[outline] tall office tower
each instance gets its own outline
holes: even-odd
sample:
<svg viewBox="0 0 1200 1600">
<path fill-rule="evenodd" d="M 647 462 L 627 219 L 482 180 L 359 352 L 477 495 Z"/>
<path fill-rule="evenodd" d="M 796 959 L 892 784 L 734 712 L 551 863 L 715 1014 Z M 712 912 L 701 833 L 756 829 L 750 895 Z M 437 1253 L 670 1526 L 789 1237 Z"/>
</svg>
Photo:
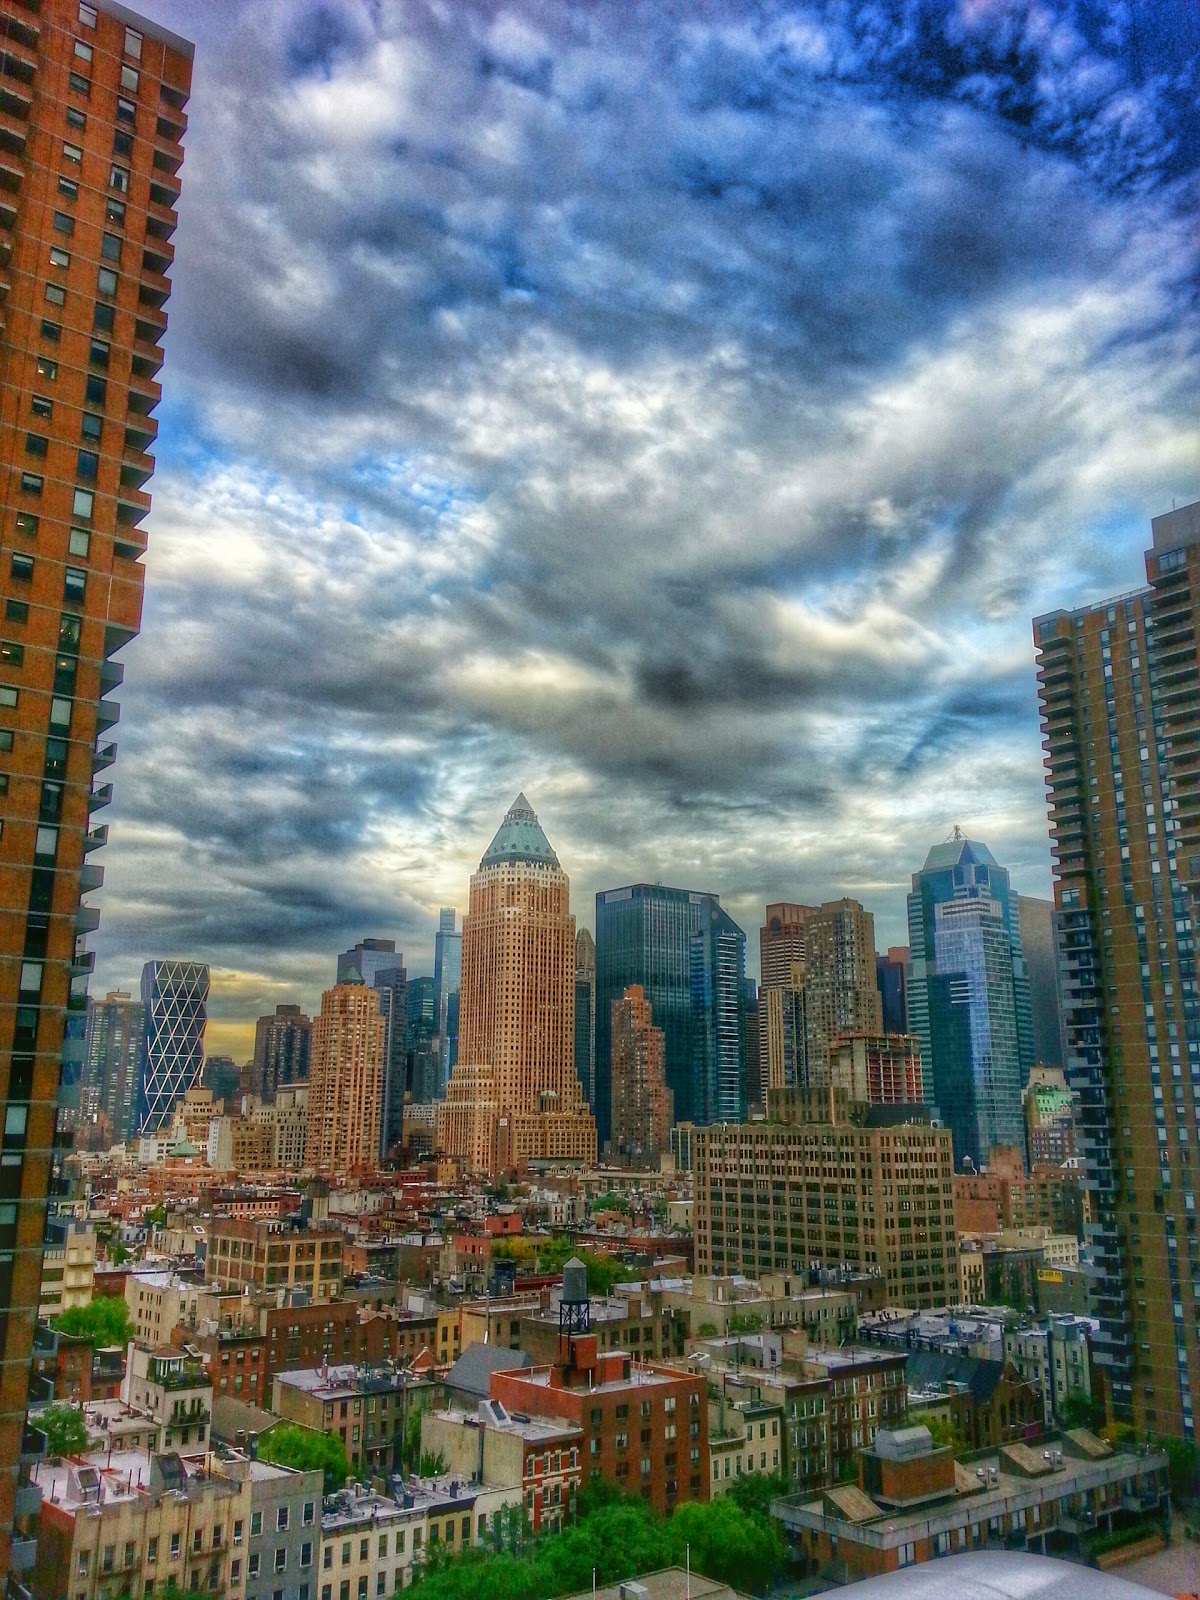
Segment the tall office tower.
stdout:
<svg viewBox="0 0 1200 1600">
<path fill-rule="evenodd" d="M 376 991 L 385 1025 L 385 1036 L 379 1157 L 384 1160 L 401 1144 L 404 1096 L 407 1076 L 408 982 L 402 953 L 397 953 L 394 940 L 366 938 L 337 958 L 337 983 L 362 983 Z"/>
<path fill-rule="evenodd" d="M 743 1079 L 742 1098 L 744 1106 L 760 1111 L 765 1110 L 765 1094 L 760 1075 L 760 1034 L 761 1018 L 758 983 L 751 977 L 744 977 L 742 984 L 742 1033 Z"/>
<path fill-rule="evenodd" d="M 670 1091 L 665 1079 L 665 1048 L 663 1031 L 653 1025 L 652 1009 L 639 985 L 633 985 L 613 1004 L 610 1025 L 612 1057 L 611 1068 L 613 1123 L 611 1143 L 612 1159 L 619 1165 L 639 1169 L 657 1169 L 660 1155 L 668 1149 L 673 1117 Z"/>
<path fill-rule="evenodd" d="M 693 1131 L 695 1265 L 697 1273 L 721 1276 L 740 1272 L 756 1278 L 770 1271 L 805 1274 L 814 1263 L 880 1273 L 886 1279 L 888 1303 L 917 1309 L 945 1306 L 958 1296 L 957 1244 L 953 1220 L 951 1139 L 946 1129 L 932 1126 L 917 1108 L 869 1107 L 852 1101 L 842 1089 L 826 1088 L 771 1091 L 766 1122 L 713 1126 Z M 906 1227 L 896 1230 L 896 1212 L 907 1206 Z"/>
<path fill-rule="evenodd" d="M 441 1054 L 436 1030 L 437 996 L 435 979 L 423 975 L 409 980 L 407 991 L 406 1020 L 406 1084 L 415 1102 L 428 1104 L 442 1097 L 444 1092 L 441 1074 Z"/>
<path fill-rule="evenodd" d="M 1021 948 L 1029 981 L 1033 1060 L 1044 1065 L 1058 1067 L 1063 1066 L 1063 1019 L 1059 993 L 1055 947 L 1053 901 L 1019 894 L 1018 903 Z"/>
<path fill-rule="evenodd" d="M 892 946 L 884 955 L 876 955 L 876 973 L 883 1014 L 883 1029 L 885 1034 L 904 1035 L 908 1033 L 907 970 L 910 953 L 908 946 Z"/>
<path fill-rule="evenodd" d="M 738 1122 L 745 1120 L 745 1039 L 744 1035 L 745 933 L 715 901 L 708 908 L 690 942 L 693 1060 L 693 1121 L 701 1125 L 717 1122 Z"/>
<path fill-rule="evenodd" d="M 632 984 L 640 985 L 652 1007 L 656 1023 L 664 1032 L 667 1082 L 672 1091 L 676 1120 L 694 1121 L 696 1099 L 691 964 L 691 938 L 708 920 L 709 909 L 720 904 L 715 895 L 642 883 L 600 892 L 596 895 L 596 1115 L 599 1138 L 605 1143 L 611 1132 L 611 1005 Z"/>
<path fill-rule="evenodd" d="M 953 1132 L 956 1162 L 985 1163 L 993 1146 L 1022 1147 L 1024 1135 L 1021 1096 L 1033 1059 L 1033 1034 L 1028 975 L 1022 950 L 1017 896 L 1011 891 L 1009 875 L 984 845 L 968 839 L 956 827 L 948 841 L 931 849 L 907 899 L 911 955 L 908 990 L 910 1029 L 920 1042 L 928 1096 L 936 1102 Z"/>
<path fill-rule="evenodd" d="M 760 995 L 760 1038 L 765 1034 L 767 1050 L 767 1085 L 763 1103 L 771 1090 L 789 1087 L 801 1087 L 807 1085 L 806 1056 L 806 1019 L 803 963 L 793 965 L 791 978 L 786 986 L 776 985 L 763 989 Z"/>
<path fill-rule="evenodd" d="M 434 979 L 439 1068 L 438 1097 L 442 1097 L 452 1069 L 457 1059 L 461 972 L 462 934 L 456 927 L 456 912 L 454 908 L 441 908 L 435 942 Z"/>
<path fill-rule="evenodd" d="M 307 1081 L 310 1064 L 312 1021 L 296 1004 L 278 1004 L 274 1013 L 259 1018 L 256 1024 L 253 1063 L 254 1093 L 266 1101 L 273 1101 L 278 1089 Z"/>
<path fill-rule="evenodd" d="M 381 1011 L 379 991 L 359 981 L 341 982 L 323 993 L 320 1013 L 313 1021 L 304 1164 L 326 1175 L 345 1175 L 377 1167 L 379 1157 L 387 1026 Z"/>
<path fill-rule="evenodd" d="M 596 1077 L 595 1064 L 595 1004 L 596 974 L 595 943 L 591 934 L 585 929 L 579 929 L 576 937 L 575 968 L 575 1066 L 588 1103 L 594 1110 Z"/>
<path fill-rule="evenodd" d="M 97 913 L 79 900 L 99 887 L 103 870 L 84 859 L 104 841 L 105 827 L 89 820 L 112 790 L 92 777 L 112 763 L 115 745 L 102 737 L 118 718 L 110 696 L 123 672 L 112 656 L 139 631 L 145 538 L 138 525 L 146 515 L 163 333 L 192 55 L 189 43 L 105 0 L 42 0 L 41 5 L 6 4 L 3 18 L 4 148 L 0 224 L 4 325 L 0 351 L 0 561 L 4 607 L 0 648 L 0 781 L 6 812 L 0 867 L 0 1091 L 15 1131 L 6 1143 L 3 1198 L 20 1212 L 0 1334 L 0 1586 L 5 1579 L 41 1265 L 41 1226 L 50 1178 L 61 1064 L 68 1079 L 81 1068 L 86 976 L 83 936 L 96 927 Z"/>
<path fill-rule="evenodd" d="M 569 908 L 569 881 L 523 793 L 514 801 L 470 881 L 469 910 L 463 926 L 463 962 L 460 1001 L 460 1051 L 437 1122 L 442 1150 L 471 1170 L 491 1173 L 524 1169 L 534 1160 L 561 1159 L 596 1162 L 596 1124 L 585 1106 L 574 1059 L 575 923 Z"/>
<path fill-rule="evenodd" d="M 103 1119 L 109 1143 L 122 1143 L 131 1136 L 135 1108 L 139 1064 L 146 1014 L 144 1006 L 127 991 L 112 991 L 100 1002 L 89 997 L 85 1038 L 85 1090 L 90 1105 L 94 1100 L 96 1116 Z"/>
<path fill-rule="evenodd" d="M 815 907 L 793 903 L 775 903 L 766 905 L 763 924 L 759 931 L 759 962 L 760 966 L 759 1091 L 753 1102 L 765 1106 L 767 1090 L 772 1084 L 769 1047 L 771 1026 L 778 1031 L 784 1027 L 784 1012 L 796 1010 L 794 999 L 784 999 L 785 995 L 794 995 L 797 970 L 802 978 L 805 951 L 804 928 L 807 921 L 816 911 Z M 786 1078 L 777 1052 L 776 1067 L 777 1087 L 795 1078 Z M 780 996 L 774 1000 L 768 998 L 774 991 Z"/>
<path fill-rule="evenodd" d="M 1194 1393 L 1200 1385 L 1200 1244 L 1194 1231 L 1200 1138 L 1200 1008 L 1196 995 L 1195 922 L 1188 899 L 1196 874 L 1196 710 L 1200 697 L 1196 652 L 1200 589 L 1200 504 L 1154 518 L 1146 568 L 1150 587 L 1098 605 L 1042 616 L 1034 626 L 1052 831 L 1058 956 L 1065 1028 L 1065 1075 L 1077 1106 L 1076 1138 L 1091 1201 L 1092 1312 L 1101 1319 L 1092 1359 L 1110 1382 L 1115 1413 L 1141 1430 L 1194 1438 Z"/>
<path fill-rule="evenodd" d="M 841 1034 L 858 1033 L 878 1035 L 883 1032 L 882 1007 L 876 979 L 873 915 L 852 899 L 824 902 L 806 922 L 804 969 L 805 1013 L 805 1082 L 814 1087 L 831 1083 L 831 1053 L 834 1040 Z"/>
<path fill-rule="evenodd" d="M 243 1071 L 232 1057 L 221 1055 L 208 1055 L 205 1060 L 201 1078 L 201 1086 L 209 1090 L 215 1101 L 221 1101 L 227 1114 L 235 1115 L 242 1099 Z"/>
<path fill-rule="evenodd" d="M 164 1130 L 171 1122 L 176 1105 L 188 1089 L 198 1086 L 203 1066 L 203 1048 L 210 969 L 204 964 L 162 959 L 144 964 L 141 981 L 141 998 L 146 1018 L 140 1056 L 135 1121 L 137 1133 L 152 1135 Z"/>
</svg>

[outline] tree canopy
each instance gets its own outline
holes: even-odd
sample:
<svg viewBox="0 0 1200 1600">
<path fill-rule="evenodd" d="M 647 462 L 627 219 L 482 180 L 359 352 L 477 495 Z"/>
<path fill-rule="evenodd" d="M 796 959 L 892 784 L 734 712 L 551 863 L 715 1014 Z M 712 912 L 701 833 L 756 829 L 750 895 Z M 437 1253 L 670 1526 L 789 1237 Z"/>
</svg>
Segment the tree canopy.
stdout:
<svg viewBox="0 0 1200 1600">
<path fill-rule="evenodd" d="M 278 1465 L 303 1470 L 324 1470 L 326 1492 L 343 1486 L 351 1470 L 343 1444 L 336 1435 L 286 1423 L 273 1428 L 259 1438 L 258 1453 L 260 1458 Z"/>
<path fill-rule="evenodd" d="M 88 1436 L 82 1409 L 65 1403 L 57 1403 L 49 1406 L 39 1415 L 32 1419 L 33 1425 L 46 1435 L 47 1451 L 50 1456 L 66 1456 L 76 1454 L 87 1448 Z"/>
<path fill-rule="evenodd" d="M 710 1502 L 686 1502 L 665 1520 L 639 1498 L 628 1497 L 606 1485 L 590 1485 L 581 1493 L 578 1521 L 559 1532 L 528 1537 L 521 1548 L 434 1555 L 415 1576 L 421 1600 L 545 1600 L 590 1589 L 594 1569 L 598 1585 L 609 1584 L 669 1565 L 683 1565 L 689 1553 L 692 1570 L 744 1590 L 765 1590 L 783 1564 L 783 1545 L 765 1512 L 747 1510 L 730 1496 Z"/>
<path fill-rule="evenodd" d="M 134 1332 L 125 1298 L 118 1296 L 96 1296 L 88 1305 L 69 1309 L 52 1320 L 52 1327 L 69 1336 L 85 1338 L 95 1346 L 124 1345 Z"/>
</svg>

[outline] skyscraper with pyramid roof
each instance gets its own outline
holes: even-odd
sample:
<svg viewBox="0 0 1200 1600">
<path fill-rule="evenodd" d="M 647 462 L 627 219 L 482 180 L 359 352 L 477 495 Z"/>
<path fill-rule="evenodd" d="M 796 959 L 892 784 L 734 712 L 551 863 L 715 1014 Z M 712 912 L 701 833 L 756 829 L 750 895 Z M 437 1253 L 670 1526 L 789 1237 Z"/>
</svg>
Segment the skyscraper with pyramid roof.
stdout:
<svg viewBox="0 0 1200 1600">
<path fill-rule="evenodd" d="M 469 910 L 463 924 L 458 1056 L 438 1118 L 441 1149 L 470 1171 L 492 1173 L 522 1170 L 537 1160 L 596 1162 L 596 1131 L 574 1063 L 575 923 L 569 909 L 569 881 L 523 793 L 510 808 L 470 881 Z"/>
</svg>

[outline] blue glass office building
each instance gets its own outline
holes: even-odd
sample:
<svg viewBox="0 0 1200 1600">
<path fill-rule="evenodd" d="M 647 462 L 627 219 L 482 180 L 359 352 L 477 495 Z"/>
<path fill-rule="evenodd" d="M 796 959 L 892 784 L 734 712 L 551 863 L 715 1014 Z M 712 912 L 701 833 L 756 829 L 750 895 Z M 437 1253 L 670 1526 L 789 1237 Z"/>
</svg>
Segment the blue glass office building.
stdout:
<svg viewBox="0 0 1200 1600">
<path fill-rule="evenodd" d="M 953 1136 L 956 1167 L 961 1168 L 965 1157 L 979 1166 L 994 1145 L 1022 1145 L 1024 1133 L 1021 1098 L 1034 1056 L 1029 980 L 1021 945 L 1018 903 L 1007 874 L 985 846 L 955 833 L 954 838 L 930 851 L 923 869 L 914 875 L 908 906 L 911 965 L 908 988 L 909 1029 L 920 1041 L 926 1082 Z"/>
<path fill-rule="evenodd" d="M 140 1133 L 156 1136 L 170 1125 L 175 1107 L 186 1091 L 199 1083 L 203 1065 L 203 1048 L 209 980 L 208 965 L 174 960 L 147 961 L 141 976 L 141 998 L 145 1013 L 145 1026 L 140 1049 L 136 1123 Z"/>
</svg>

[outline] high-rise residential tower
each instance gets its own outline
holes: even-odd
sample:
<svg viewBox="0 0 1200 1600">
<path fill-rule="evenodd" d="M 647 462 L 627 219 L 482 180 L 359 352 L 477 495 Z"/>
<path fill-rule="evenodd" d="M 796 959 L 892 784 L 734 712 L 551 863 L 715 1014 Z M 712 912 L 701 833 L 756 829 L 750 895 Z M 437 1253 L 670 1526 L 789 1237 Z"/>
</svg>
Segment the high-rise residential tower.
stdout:
<svg viewBox="0 0 1200 1600">
<path fill-rule="evenodd" d="M 775 903 L 766 905 L 763 925 L 759 929 L 760 990 L 759 995 L 759 1091 L 754 1103 L 765 1106 L 768 1087 L 795 1083 L 794 1025 L 796 1013 L 804 1008 L 796 1001 L 797 984 L 802 985 L 805 949 L 804 929 L 808 919 L 816 913 L 815 907 L 794 903 Z M 772 1076 L 770 1043 L 773 1034 L 776 1040 L 775 1068 Z"/>
<path fill-rule="evenodd" d="M 675 1118 L 681 1121 L 696 1121 L 700 1099 L 697 1082 L 692 987 L 692 937 L 709 923 L 709 911 L 720 904 L 716 895 L 643 883 L 599 892 L 596 897 L 596 1119 L 602 1144 L 611 1134 L 611 1007 L 632 983 L 641 986 L 664 1036 L 667 1084 L 672 1089 Z"/>
<path fill-rule="evenodd" d="M 984 1164 L 993 1146 L 1023 1147 L 1022 1091 L 1034 1058 L 1028 976 L 1021 948 L 1017 895 L 1010 889 L 1009 876 L 986 847 L 955 830 L 950 840 L 931 849 L 922 870 L 914 875 L 908 906 L 911 964 L 908 991 L 910 1026 L 920 1043 L 928 1090 L 952 1131 L 956 1163 Z"/>
<path fill-rule="evenodd" d="M 438 1119 L 439 1140 L 445 1153 L 477 1173 L 522 1170 L 535 1160 L 556 1159 L 595 1163 L 597 1134 L 575 1068 L 575 922 L 569 908 L 569 881 L 523 793 L 515 799 L 470 881 L 469 912 L 464 922 L 459 1054 Z"/>
<path fill-rule="evenodd" d="M 103 870 L 84 859 L 104 842 L 106 829 L 93 814 L 107 803 L 117 708 L 109 698 L 123 676 L 114 656 L 139 629 L 148 495 L 170 272 L 192 55 L 187 41 L 105 0 L 46 0 L 3 6 L 3 181 L 0 185 L 0 262 L 3 266 L 0 408 L 0 779 L 5 815 L 0 861 L 0 1088 L 14 1132 L 6 1139 L 3 1201 L 19 1210 L 0 1334 L 0 1584 L 4 1583 L 41 1266 L 41 1225 L 51 1173 L 60 1065 L 67 1090 L 78 1090 L 88 958 L 82 944 L 98 917 L 79 900 L 99 888 Z"/>
<path fill-rule="evenodd" d="M 436 1028 L 437 1016 L 437 993 L 435 980 L 427 975 L 409 979 L 407 990 L 406 1019 L 406 1082 L 415 1103 L 430 1104 L 443 1096 L 444 1088 L 441 1073 L 442 1056 Z"/>
<path fill-rule="evenodd" d="M 253 1064 L 254 1092 L 266 1101 L 273 1101 L 278 1090 L 307 1081 L 310 1064 L 312 1021 L 297 1004 L 279 1004 L 274 1013 L 259 1018 L 256 1025 Z"/>
<path fill-rule="evenodd" d="M 209 968 L 205 964 L 175 960 L 157 960 L 144 964 L 141 981 L 141 999 L 146 1017 L 139 1061 L 138 1093 L 135 1114 L 136 1132 L 154 1136 L 170 1125 L 177 1104 L 189 1089 L 198 1086 L 203 1066 L 203 1048 L 209 988 Z"/>
<path fill-rule="evenodd" d="M 575 980 L 575 1066 L 587 1101 L 594 1110 L 596 1077 L 595 1056 L 595 1008 L 596 974 L 595 943 L 592 935 L 585 929 L 579 929 L 576 938 Z"/>
<path fill-rule="evenodd" d="M 1141 1431 L 1195 1438 L 1195 1395 L 1200 1386 L 1200 1250 L 1195 1221 L 1200 1158 L 1200 1024 L 1192 892 L 1200 867 L 1196 841 L 1200 817 L 1200 673 L 1200 503 L 1154 518 L 1146 565 L 1149 587 L 1095 605 L 1041 616 L 1034 627 L 1054 857 L 1057 950 L 1064 1017 L 1065 1075 L 1077 1106 L 1076 1141 L 1089 1190 L 1092 1311 L 1101 1319 L 1092 1364 L 1110 1383 L 1115 1413 Z"/>
<path fill-rule="evenodd" d="M 85 1039 L 85 1069 L 84 1086 L 85 1106 L 89 1115 L 101 1119 L 109 1143 L 121 1143 L 130 1138 L 135 1111 L 139 1064 L 146 1014 L 144 1005 L 127 991 L 112 991 L 102 1001 L 89 998 Z"/>
<path fill-rule="evenodd" d="M 892 946 L 885 954 L 876 956 L 876 973 L 883 1014 L 883 1030 L 885 1034 L 904 1035 L 908 1033 L 907 982 L 907 969 L 910 953 L 908 946 Z"/>
<path fill-rule="evenodd" d="M 831 1062 L 834 1042 L 841 1034 L 858 1033 L 878 1036 L 883 1033 L 882 1008 L 876 977 L 873 915 L 852 898 L 823 902 L 805 923 L 804 988 L 804 1021 L 805 1027 L 804 1082 L 812 1086 L 828 1086 L 832 1080 Z"/>
<path fill-rule="evenodd" d="M 438 1097 L 443 1096 L 450 1073 L 457 1059 L 461 973 L 462 934 L 456 927 L 456 910 L 451 907 L 440 908 L 438 929 L 435 938 L 434 976 L 438 1059 L 439 1067 Z"/>
<path fill-rule="evenodd" d="M 340 983 L 323 994 L 320 1014 L 314 1019 L 308 1096 L 305 1164 L 326 1175 L 346 1175 L 376 1168 L 379 1157 L 387 1026 L 381 1011 L 379 990 L 358 981 Z"/>
<path fill-rule="evenodd" d="M 653 1025 L 652 1009 L 639 986 L 633 985 L 612 1006 L 611 1022 L 613 1131 L 611 1141 L 612 1159 L 619 1165 L 642 1169 L 656 1169 L 661 1155 L 668 1149 L 672 1119 L 671 1094 L 665 1080 L 665 1048 L 662 1030 Z"/>
<path fill-rule="evenodd" d="M 693 1060 L 693 1121 L 700 1125 L 724 1121 L 741 1123 L 746 1115 L 745 1074 L 745 943 L 745 933 L 722 908 L 712 901 L 690 941 Z"/>
<path fill-rule="evenodd" d="M 337 958 L 337 983 L 363 983 L 377 993 L 385 1028 L 379 1157 L 384 1159 L 400 1146 L 407 1067 L 407 973 L 394 940 L 367 937 Z"/>
</svg>

